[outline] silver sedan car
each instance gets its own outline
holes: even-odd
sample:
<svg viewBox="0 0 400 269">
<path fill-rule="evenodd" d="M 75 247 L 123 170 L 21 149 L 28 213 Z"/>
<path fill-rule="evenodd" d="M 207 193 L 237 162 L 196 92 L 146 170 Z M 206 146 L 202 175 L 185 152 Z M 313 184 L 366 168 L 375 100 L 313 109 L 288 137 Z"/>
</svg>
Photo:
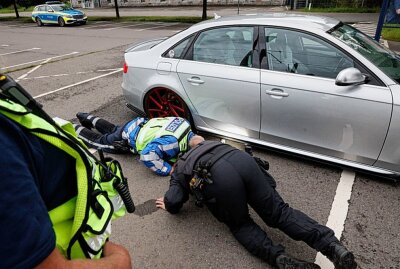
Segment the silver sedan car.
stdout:
<svg viewBox="0 0 400 269">
<path fill-rule="evenodd" d="M 126 50 L 122 88 L 129 107 L 140 114 L 145 113 L 150 117 L 181 116 L 188 118 L 196 129 L 239 140 L 356 169 L 380 174 L 386 177 L 399 178 L 400 172 L 400 57 L 361 32 L 335 19 L 323 17 L 282 14 L 267 14 L 263 15 L 248 15 L 214 19 L 199 23 L 171 37 L 144 42 Z"/>
</svg>

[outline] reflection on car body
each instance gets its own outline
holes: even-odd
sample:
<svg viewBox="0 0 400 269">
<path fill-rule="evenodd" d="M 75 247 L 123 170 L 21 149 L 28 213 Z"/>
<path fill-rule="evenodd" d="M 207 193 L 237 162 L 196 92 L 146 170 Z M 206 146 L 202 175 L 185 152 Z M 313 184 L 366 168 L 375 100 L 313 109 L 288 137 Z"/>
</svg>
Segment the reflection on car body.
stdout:
<svg viewBox="0 0 400 269">
<path fill-rule="evenodd" d="M 267 14 L 219 18 L 197 24 L 167 39 L 144 43 L 126 50 L 122 88 L 129 107 L 138 112 L 143 111 L 151 117 L 168 115 L 183 116 L 191 119 L 196 129 L 293 153 L 388 176 L 400 176 L 400 57 L 361 32 L 335 19 L 323 17 L 281 14 Z"/>
<path fill-rule="evenodd" d="M 56 1 L 49 1 L 43 5 L 39 5 L 35 7 L 32 13 L 32 20 L 36 22 L 38 26 L 42 26 L 44 24 L 57 24 L 60 26 L 64 26 L 67 24 L 86 24 L 87 20 L 87 17 L 83 11 L 73 9 L 60 2 Z"/>
</svg>

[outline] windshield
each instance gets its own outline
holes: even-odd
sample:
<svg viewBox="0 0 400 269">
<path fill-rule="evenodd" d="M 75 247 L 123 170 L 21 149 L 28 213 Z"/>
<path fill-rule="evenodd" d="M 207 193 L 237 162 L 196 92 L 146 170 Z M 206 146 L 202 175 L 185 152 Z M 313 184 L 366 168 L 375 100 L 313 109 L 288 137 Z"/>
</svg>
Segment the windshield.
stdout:
<svg viewBox="0 0 400 269">
<path fill-rule="evenodd" d="M 58 12 L 66 10 L 70 10 L 72 8 L 70 8 L 65 5 L 51 5 L 51 6 L 55 12 Z"/>
<path fill-rule="evenodd" d="M 342 24 L 331 32 L 331 35 L 335 37 L 357 51 L 374 64 L 379 68 L 387 75 L 400 84 L 400 56 L 381 45 L 373 39 L 354 28 L 348 25 Z"/>
</svg>

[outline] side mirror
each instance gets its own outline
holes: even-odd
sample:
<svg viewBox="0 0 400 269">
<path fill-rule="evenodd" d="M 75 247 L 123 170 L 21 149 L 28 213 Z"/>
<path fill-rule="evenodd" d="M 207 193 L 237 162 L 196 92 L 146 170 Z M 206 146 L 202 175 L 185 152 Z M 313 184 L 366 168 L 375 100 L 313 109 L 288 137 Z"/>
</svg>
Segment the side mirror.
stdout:
<svg viewBox="0 0 400 269">
<path fill-rule="evenodd" d="M 51 10 L 48 10 L 48 12 L 52 12 L 51 13 L 55 11 Z"/>
<path fill-rule="evenodd" d="M 361 71 L 356 68 L 351 67 L 343 70 L 337 75 L 335 82 L 336 85 L 341 86 L 358 85 L 366 83 L 368 77 L 360 72 Z"/>
</svg>

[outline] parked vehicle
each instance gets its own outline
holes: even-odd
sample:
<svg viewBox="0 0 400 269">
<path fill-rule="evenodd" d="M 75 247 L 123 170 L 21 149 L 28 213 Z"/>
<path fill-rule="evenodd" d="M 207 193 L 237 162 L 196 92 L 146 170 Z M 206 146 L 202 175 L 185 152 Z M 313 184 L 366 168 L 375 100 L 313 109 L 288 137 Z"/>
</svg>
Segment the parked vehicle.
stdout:
<svg viewBox="0 0 400 269">
<path fill-rule="evenodd" d="M 144 42 L 126 50 L 122 88 L 129 107 L 139 113 L 145 113 L 151 117 L 172 115 L 185 117 L 191 120 L 196 129 L 324 161 L 393 177 L 400 177 L 400 57 L 358 30 L 335 19 L 323 17 L 287 14 L 265 14 L 240 16 L 210 20 L 197 24 L 169 38 Z"/>
<path fill-rule="evenodd" d="M 62 27 L 68 24 L 80 24 L 82 25 L 87 23 L 87 17 L 84 12 L 70 8 L 64 4 L 53 4 L 58 1 L 45 2 L 51 4 L 47 4 L 39 5 L 35 7 L 32 13 L 32 20 L 36 22 L 39 27 L 45 24 L 57 24 Z"/>
</svg>

